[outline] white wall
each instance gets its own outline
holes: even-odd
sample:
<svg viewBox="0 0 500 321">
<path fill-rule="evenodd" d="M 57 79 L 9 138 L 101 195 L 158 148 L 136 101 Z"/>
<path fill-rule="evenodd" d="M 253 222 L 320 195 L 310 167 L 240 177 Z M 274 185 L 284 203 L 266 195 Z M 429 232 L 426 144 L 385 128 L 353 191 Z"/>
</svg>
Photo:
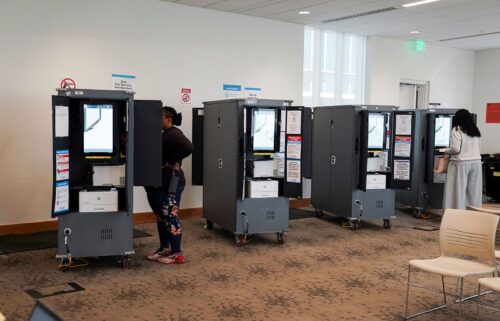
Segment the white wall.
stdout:
<svg viewBox="0 0 500 321">
<path fill-rule="evenodd" d="M 43 1 L 33 0 L 1 1 L 0 17 L 0 225 L 44 221 L 50 219 L 52 173 L 51 136 L 51 97 L 62 78 L 69 77 L 75 78 L 78 88 L 111 89 L 111 73 L 126 73 L 136 75 L 136 99 L 160 99 L 184 112 L 184 122 L 181 129 L 191 138 L 191 106 L 180 105 L 180 87 L 188 87 L 193 89 L 193 106 L 201 106 L 203 101 L 222 98 L 222 83 L 230 83 L 262 87 L 264 98 L 292 99 L 299 105 L 302 99 L 302 76 L 303 30 L 302 26 L 178 5 L 154 0 L 47 0 Z M 182 208 L 200 207 L 202 203 L 201 188 L 188 186 L 183 195 Z M 150 211 L 142 188 L 135 190 L 135 212 Z M 184 166 L 190 183 L 191 162 L 188 158 Z"/>
<path fill-rule="evenodd" d="M 482 135 L 481 144 L 481 153 L 500 153 L 500 124 L 485 124 L 486 103 L 500 103 L 500 49 L 493 50 L 476 51 L 476 59 L 474 80 L 473 110 L 477 115 L 477 123 Z"/>
<path fill-rule="evenodd" d="M 401 79 L 408 79 L 430 81 L 429 102 L 440 103 L 442 108 L 461 108 L 472 109 L 472 95 L 474 71 L 474 51 L 427 45 L 425 51 L 419 53 L 412 48 L 412 42 L 396 40 L 378 37 L 370 37 L 367 41 L 367 48 L 366 103 L 373 104 L 399 105 L 399 83 Z"/>
</svg>

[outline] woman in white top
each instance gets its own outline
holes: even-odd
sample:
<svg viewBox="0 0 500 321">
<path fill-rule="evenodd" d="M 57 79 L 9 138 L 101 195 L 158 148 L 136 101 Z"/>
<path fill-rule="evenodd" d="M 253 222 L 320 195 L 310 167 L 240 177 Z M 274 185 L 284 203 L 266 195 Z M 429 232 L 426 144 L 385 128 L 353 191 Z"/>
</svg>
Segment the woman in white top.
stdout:
<svg viewBox="0 0 500 321">
<path fill-rule="evenodd" d="M 482 172 L 480 150 L 480 140 L 481 134 L 474 121 L 471 113 L 464 109 L 460 109 L 455 114 L 452 123 L 452 130 L 450 138 L 450 148 L 446 153 L 450 159 L 449 162 L 444 192 L 443 209 L 451 208 L 454 209 L 465 209 L 467 204 L 481 208 L 482 202 Z"/>
</svg>

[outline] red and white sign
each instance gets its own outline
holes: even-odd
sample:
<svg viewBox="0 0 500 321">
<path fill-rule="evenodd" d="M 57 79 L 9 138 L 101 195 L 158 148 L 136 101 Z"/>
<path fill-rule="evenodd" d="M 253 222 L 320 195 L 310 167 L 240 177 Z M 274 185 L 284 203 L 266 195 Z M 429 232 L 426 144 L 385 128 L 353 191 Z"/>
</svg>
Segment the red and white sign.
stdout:
<svg viewBox="0 0 500 321">
<path fill-rule="evenodd" d="M 500 103 L 487 103 L 486 116 L 486 123 L 500 123 Z"/>
<path fill-rule="evenodd" d="M 69 153 L 66 151 L 62 150 L 56 152 L 56 181 L 66 180 L 69 179 Z"/>
<path fill-rule="evenodd" d="M 76 84 L 74 80 L 70 78 L 64 78 L 60 83 L 60 88 L 76 89 Z"/>
<path fill-rule="evenodd" d="M 191 104 L 191 89 L 189 88 L 181 88 L 181 103 L 186 104 Z"/>
</svg>

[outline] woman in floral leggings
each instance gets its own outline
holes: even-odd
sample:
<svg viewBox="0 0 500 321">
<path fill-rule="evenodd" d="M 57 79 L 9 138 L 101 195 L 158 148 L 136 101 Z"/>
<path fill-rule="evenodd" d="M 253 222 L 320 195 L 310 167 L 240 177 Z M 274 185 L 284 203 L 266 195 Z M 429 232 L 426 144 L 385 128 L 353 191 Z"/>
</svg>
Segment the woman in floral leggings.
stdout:
<svg viewBox="0 0 500 321">
<path fill-rule="evenodd" d="M 181 248 L 182 230 L 178 215 L 180 201 L 186 182 L 181 166 L 182 160 L 191 154 L 193 149 L 192 143 L 186 138 L 180 129 L 176 127 L 181 125 L 182 119 L 181 114 L 176 112 L 174 108 L 166 106 L 162 108 L 163 139 L 162 154 L 163 158 L 162 187 L 146 187 L 148 201 L 157 218 L 157 226 L 160 242 L 160 247 L 151 254 L 147 256 L 148 259 L 157 261 L 166 264 L 171 264 L 184 263 L 185 257 L 182 253 Z"/>
</svg>

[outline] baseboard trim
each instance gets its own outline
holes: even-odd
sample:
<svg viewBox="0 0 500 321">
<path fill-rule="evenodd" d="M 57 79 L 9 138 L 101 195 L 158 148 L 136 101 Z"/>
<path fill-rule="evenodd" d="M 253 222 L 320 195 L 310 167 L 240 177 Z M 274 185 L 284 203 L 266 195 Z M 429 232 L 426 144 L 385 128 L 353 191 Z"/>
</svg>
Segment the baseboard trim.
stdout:
<svg viewBox="0 0 500 321">
<path fill-rule="evenodd" d="M 309 198 L 306 198 L 302 199 L 290 199 L 289 202 L 289 206 L 292 208 L 296 208 L 309 207 L 311 204 L 311 199 Z"/>
<path fill-rule="evenodd" d="M 52 231 L 57 229 L 57 220 L 48 221 L 28 223 L 5 225 L 0 225 L 0 236 L 5 235 L 17 235 L 37 233 L 37 232 Z M 152 212 L 145 212 L 141 213 L 134 213 L 134 217 L 133 220 L 135 225 L 139 224 L 152 223 L 156 222 L 156 218 Z M 199 208 L 189 208 L 180 210 L 180 218 L 183 219 L 200 218 L 204 215 L 201 207 Z M 289 202 L 289 206 L 293 208 L 308 207 L 310 204 L 310 199 L 291 199 Z"/>
<path fill-rule="evenodd" d="M 44 221 L 42 222 L 26 223 L 18 224 L 4 225 L 0 225 L 0 236 L 7 235 L 15 235 L 30 234 L 40 232 L 56 230 L 57 228 L 57 221 Z"/>
</svg>

